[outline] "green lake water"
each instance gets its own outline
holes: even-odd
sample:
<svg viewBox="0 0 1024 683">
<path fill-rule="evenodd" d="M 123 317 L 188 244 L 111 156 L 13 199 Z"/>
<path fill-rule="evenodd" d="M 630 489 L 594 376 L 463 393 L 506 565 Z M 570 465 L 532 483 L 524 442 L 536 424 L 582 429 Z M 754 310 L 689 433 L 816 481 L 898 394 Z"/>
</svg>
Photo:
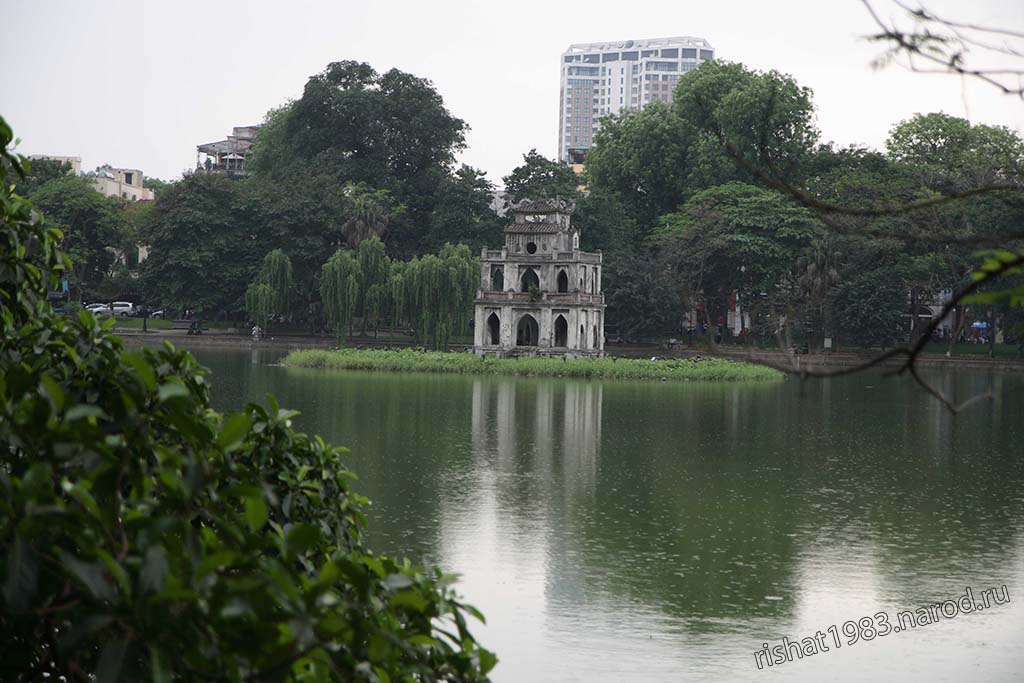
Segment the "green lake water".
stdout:
<svg viewBox="0 0 1024 683">
<path fill-rule="evenodd" d="M 1024 681 L 1024 375 L 933 374 L 928 377 L 959 398 L 990 390 L 995 396 L 954 417 L 907 380 L 868 375 L 806 383 L 722 384 L 608 382 L 290 370 L 276 365 L 280 352 L 199 350 L 196 355 L 212 372 L 215 404 L 226 411 L 272 392 L 284 406 L 302 411 L 296 426 L 351 449 L 346 462 L 360 476 L 355 488 L 372 499 L 370 542 L 376 549 L 462 574 L 458 590 L 489 619 L 474 631 L 501 659 L 492 677 L 499 683 L 794 680 L 801 681 Z M 841 646 L 791 661 L 758 669 L 754 652 L 883 611 L 891 615 L 1004 585 L 1010 602 L 852 644 L 840 629 Z"/>
</svg>

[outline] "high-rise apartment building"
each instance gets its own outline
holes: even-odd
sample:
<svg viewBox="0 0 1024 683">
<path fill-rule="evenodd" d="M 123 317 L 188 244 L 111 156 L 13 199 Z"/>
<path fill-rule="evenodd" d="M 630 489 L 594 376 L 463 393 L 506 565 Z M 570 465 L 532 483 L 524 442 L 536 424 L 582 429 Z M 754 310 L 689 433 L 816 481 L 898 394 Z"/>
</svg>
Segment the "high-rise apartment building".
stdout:
<svg viewBox="0 0 1024 683">
<path fill-rule="evenodd" d="M 681 76 L 703 62 L 714 58 L 714 49 L 705 39 L 693 37 L 662 38 L 599 43 L 573 44 L 562 54 L 559 120 L 559 159 L 572 164 L 581 163 L 592 144 L 601 117 L 627 108 L 638 109 L 653 100 L 670 102 L 675 85 Z"/>
</svg>

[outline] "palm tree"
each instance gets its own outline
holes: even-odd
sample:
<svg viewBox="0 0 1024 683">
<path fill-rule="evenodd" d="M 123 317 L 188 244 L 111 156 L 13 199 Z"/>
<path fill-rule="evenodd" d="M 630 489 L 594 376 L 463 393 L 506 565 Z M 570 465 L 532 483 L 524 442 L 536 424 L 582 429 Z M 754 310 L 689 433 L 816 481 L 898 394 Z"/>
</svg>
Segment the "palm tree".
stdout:
<svg viewBox="0 0 1024 683">
<path fill-rule="evenodd" d="M 341 227 L 347 243 L 354 249 L 358 249 L 360 242 L 375 237 L 382 240 L 386 234 L 390 217 L 385 207 L 372 194 L 364 193 L 356 196 L 353 203 L 353 209 L 351 214 Z"/>
<path fill-rule="evenodd" d="M 811 244 L 809 252 L 797 260 L 798 275 L 798 285 L 808 304 L 808 310 L 822 321 L 822 336 L 829 336 L 831 321 L 830 311 L 827 304 L 829 289 L 839 282 L 839 266 L 843 256 L 832 238 L 826 237 Z"/>
</svg>

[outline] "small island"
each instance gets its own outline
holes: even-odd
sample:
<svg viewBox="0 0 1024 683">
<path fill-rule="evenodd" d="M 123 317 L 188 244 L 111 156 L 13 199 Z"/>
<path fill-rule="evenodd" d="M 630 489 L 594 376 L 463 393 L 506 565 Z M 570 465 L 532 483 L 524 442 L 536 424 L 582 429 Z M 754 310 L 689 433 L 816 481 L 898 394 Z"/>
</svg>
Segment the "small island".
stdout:
<svg viewBox="0 0 1024 683">
<path fill-rule="evenodd" d="M 657 360 L 625 358 L 576 358 L 572 359 L 539 357 L 517 358 L 499 358 L 474 354 L 406 349 L 394 350 L 341 348 L 332 350 L 320 349 L 297 350 L 288 354 L 281 363 L 287 367 L 329 369 L 417 372 L 571 378 L 693 381 L 756 381 L 779 380 L 784 374 L 771 368 L 744 362 L 717 358 L 694 358 Z"/>
</svg>

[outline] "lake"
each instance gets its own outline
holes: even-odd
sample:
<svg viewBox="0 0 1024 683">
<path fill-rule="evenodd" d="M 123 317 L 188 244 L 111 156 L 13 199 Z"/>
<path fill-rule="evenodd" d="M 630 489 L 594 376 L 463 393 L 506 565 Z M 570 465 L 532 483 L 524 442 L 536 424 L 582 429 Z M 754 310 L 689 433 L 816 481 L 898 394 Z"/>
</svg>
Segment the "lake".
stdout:
<svg viewBox="0 0 1024 683">
<path fill-rule="evenodd" d="M 501 659 L 492 676 L 499 683 L 697 681 L 1019 680 L 1024 673 L 1024 374 L 932 373 L 928 376 L 959 399 L 988 390 L 995 396 L 955 417 L 908 380 L 866 374 L 842 379 L 751 384 L 604 382 L 302 370 L 277 367 L 281 352 L 198 350 L 195 355 L 210 369 L 217 408 L 229 411 L 272 392 L 284 406 L 302 411 L 296 426 L 352 450 L 345 463 L 360 475 L 354 488 L 371 498 L 369 542 L 375 549 L 462 574 L 458 590 L 489 619 L 474 632 Z M 842 626 L 884 611 L 895 627 L 898 613 L 961 598 L 969 586 L 977 603 L 988 588 L 989 606 L 873 637 L 864 625 Z M 817 635 L 814 655 L 789 647 L 781 664 L 767 653 L 777 644 Z"/>
</svg>

